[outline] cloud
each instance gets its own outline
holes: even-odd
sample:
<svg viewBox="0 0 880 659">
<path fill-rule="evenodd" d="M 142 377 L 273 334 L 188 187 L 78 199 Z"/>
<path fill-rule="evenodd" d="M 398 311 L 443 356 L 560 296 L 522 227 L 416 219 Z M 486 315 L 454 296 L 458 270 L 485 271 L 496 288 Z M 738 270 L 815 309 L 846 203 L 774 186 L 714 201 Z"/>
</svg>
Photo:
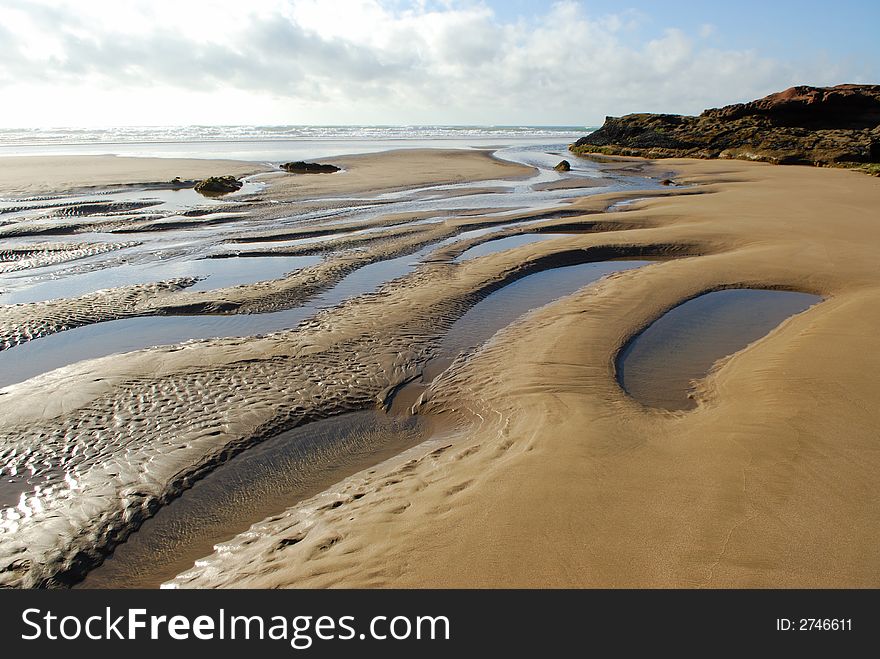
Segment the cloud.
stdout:
<svg viewBox="0 0 880 659">
<path fill-rule="evenodd" d="M 8 0 L 0 18 L 0 93 L 16 99 L 3 122 L 38 120 L 59 125 L 75 123 L 139 123 L 142 117 L 158 123 L 596 123 L 605 115 L 639 111 L 697 112 L 706 107 L 755 97 L 803 80 L 803 71 L 753 52 L 713 48 L 714 26 L 704 26 L 692 35 L 672 28 L 644 42 L 635 42 L 633 26 L 642 20 L 636 12 L 591 17 L 577 2 L 557 2 L 531 20 L 502 21 L 489 6 L 475 2 L 410 3 L 373 0 L 276 0 L 193 2 L 150 0 L 75 2 L 71 0 Z M 62 91 L 71 102 L 47 106 L 47 100 Z M 840 73 L 826 62 L 817 73 L 827 76 Z"/>
</svg>

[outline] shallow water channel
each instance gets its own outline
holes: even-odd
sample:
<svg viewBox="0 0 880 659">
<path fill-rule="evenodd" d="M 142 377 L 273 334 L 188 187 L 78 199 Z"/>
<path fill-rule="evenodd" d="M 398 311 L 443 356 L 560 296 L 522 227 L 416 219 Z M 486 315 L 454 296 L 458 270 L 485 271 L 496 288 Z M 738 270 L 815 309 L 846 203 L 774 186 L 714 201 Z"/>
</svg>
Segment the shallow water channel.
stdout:
<svg viewBox="0 0 880 659">
<path fill-rule="evenodd" d="M 229 539 L 257 522 L 323 490 L 352 474 L 380 463 L 423 440 L 422 424 L 417 417 L 393 417 L 374 409 L 346 414 L 301 426 L 265 441 L 228 461 L 197 482 L 181 496 L 162 508 L 108 558 L 101 566 L 91 571 L 79 586 L 85 588 L 122 588 L 155 587 L 192 566 L 195 560 L 212 552 L 214 544 Z"/>
<path fill-rule="evenodd" d="M 392 401 L 391 410 L 400 413 L 408 410 L 432 381 L 458 357 L 471 351 L 488 341 L 493 335 L 530 311 L 569 295 L 611 273 L 637 268 L 649 264 L 650 260 L 610 260 L 549 269 L 528 275 L 511 283 L 488 295 L 465 313 L 455 322 L 442 340 L 437 356 L 428 362 L 421 377 L 401 388 Z"/>
<path fill-rule="evenodd" d="M 335 306 L 346 300 L 377 289 L 382 284 L 405 274 L 418 265 L 418 261 L 436 247 L 432 245 L 413 254 L 369 264 L 352 272 L 331 288 L 302 305 L 278 312 L 248 314 L 157 316 L 130 318 L 92 324 L 41 337 L 0 352 L 0 387 L 23 381 L 36 375 L 84 360 L 156 346 L 174 344 L 197 339 L 259 335 L 293 328 L 322 309 Z"/>
<path fill-rule="evenodd" d="M 211 552 L 213 545 L 286 508 L 350 474 L 373 465 L 426 438 L 418 417 L 367 410 L 308 424 L 268 440 L 221 465 L 146 522 L 127 542 L 116 549 L 113 556 L 87 576 L 82 587 L 154 587 L 191 566 L 194 560 Z M 457 320 L 441 343 L 438 357 L 428 363 L 424 382 L 414 383 L 414 388 L 401 393 L 412 396 L 459 355 L 474 348 L 530 310 L 566 296 L 608 274 L 645 265 L 648 261 L 623 260 L 581 264 L 547 270 L 521 278 L 488 295 Z"/>
</svg>

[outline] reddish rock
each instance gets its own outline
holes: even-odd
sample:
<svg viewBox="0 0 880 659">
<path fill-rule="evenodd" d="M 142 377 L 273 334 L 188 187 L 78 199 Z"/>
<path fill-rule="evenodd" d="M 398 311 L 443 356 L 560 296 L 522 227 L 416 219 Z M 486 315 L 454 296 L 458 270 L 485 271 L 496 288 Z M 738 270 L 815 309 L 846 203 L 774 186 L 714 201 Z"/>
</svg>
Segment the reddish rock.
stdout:
<svg viewBox="0 0 880 659">
<path fill-rule="evenodd" d="M 775 125 L 808 127 L 816 129 L 848 128 L 853 129 L 871 129 L 880 125 L 880 85 L 859 85 L 846 84 L 830 87 L 796 86 L 752 102 L 736 104 L 704 111 L 701 117 L 723 120 L 734 120 L 749 116 L 765 116 Z"/>
</svg>

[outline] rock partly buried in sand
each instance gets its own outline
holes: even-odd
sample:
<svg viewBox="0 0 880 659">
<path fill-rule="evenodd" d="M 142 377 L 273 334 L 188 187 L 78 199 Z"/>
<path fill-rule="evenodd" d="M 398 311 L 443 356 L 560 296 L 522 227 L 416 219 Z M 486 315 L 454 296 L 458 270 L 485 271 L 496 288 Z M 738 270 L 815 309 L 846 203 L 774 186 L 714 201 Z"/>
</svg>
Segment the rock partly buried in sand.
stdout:
<svg viewBox="0 0 880 659">
<path fill-rule="evenodd" d="M 191 180 L 185 180 L 178 177 L 174 177 L 170 182 L 171 187 L 174 189 L 180 189 L 184 188 L 193 187 L 198 182 Z"/>
<path fill-rule="evenodd" d="M 666 114 L 633 114 L 618 118 L 608 116 L 602 128 L 578 140 L 570 149 L 576 154 L 597 153 L 655 158 L 672 157 L 733 158 L 763 161 L 781 164 L 802 164 L 854 166 L 880 162 L 880 85 L 839 85 L 834 87 L 797 86 L 755 101 L 707 110 L 697 117 Z"/>
<path fill-rule="evenodd" d="M 332 173 L 340 171 L 340 168 L 330 164 L 309 163 L 302 161 L 283 163 L 280 168 L 290 173 L 302 174 L 319 173 Z"/>
<path fill-rule="evenodd" d="M 195 185 L 195 190 L 200 193 L 207 196 L 220 195 L 225 194 L 239 190 L 244 184 L 233 176 L 219 176 L 206 178 Z"/>
<path fill-rule="evenodd" d="M 571 167 L 570 163 L 566 160 L 561 160 L 554 168 L 555 170 L 561 172 L 566 172 L 570 171 Z"/>
</svg>

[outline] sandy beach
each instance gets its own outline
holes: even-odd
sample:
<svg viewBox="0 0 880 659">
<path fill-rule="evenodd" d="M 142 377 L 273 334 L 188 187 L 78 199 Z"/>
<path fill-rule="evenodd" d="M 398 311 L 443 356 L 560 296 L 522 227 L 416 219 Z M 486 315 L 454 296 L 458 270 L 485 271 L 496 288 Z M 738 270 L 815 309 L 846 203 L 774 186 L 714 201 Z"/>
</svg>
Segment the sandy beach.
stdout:
<svg viewBox="0 0 880 659">
<path fill-rule="evenodd" d="M 876 639 L 872 592 L 880 590 L 880 40 L 880 4 L 851 0 L 823 4 L 452 0 L 307 0 L 91 3 L 43 0 L 10 3 L 0 27 L 0 385 L 0 592 L 7 601 L 0 643 L 11 655 L 56 653 L 86 639 L 176 656 L 232 647 L 280 656 L 378 649 L 384 655 L 450 656 L 484 648 L 509 657 L 654 638 L 687 657 L 722 644 L 729 650 L 857 656 Z"/>
<path fill-rule="evenodd" d="M 344 176 L 294 176 L 259 163 L 225 160 L 74 155 L 70 156 L 9 156 L 0 158 L 0 195 L 15 197 L 73 191 L 86 188 L 156 184 L 166 184 L 176 177 L 185 180 L 199 180 L 212 176 L 231 175 L 237 177 L 266 173 L 278 192 L 288 198 L 300 198 L 305 196 L 387 191 L 430 183 L 437 184 L 485 180 L 505 176 L 526 175 L 530 169 L 514 164 L 491 160 L 490 151 L 411 149 L 373 154 L 328 158 L 327 163 L 334 164 L 346 170 Z"/>
<path fill-rule="evenodd" d="M 74 156 L 10 156 L 0 158 L 0 196 L 14 196 L 39 195 L 73 191 L 85 188 L 120 186 L 135 184 L 168 183 L 176 177 L 185 180 L 199 180 L 210 176 L 227 175 L 241 176 L 267 171 L 267 167 L 258 164 L 233 161 L 169 158 L 150 158 L 122 157 L 113 155 L 95 156 Z"/>
<path fill-rule="evenodd" d="M 326 480 L 248 528 L 230 525 L 219 550 L 168 582 L 175 587 L 563 587 L 876 586 L 878 570 L 876 504 L 877 383 L 871 329 L 877 322 L 876 250 L 880 233 L 873 220 L 880 180 L 847 171 L 721 161 L 615 159 L 605 164 L 582 163 L 623 186 L 609 191 L 562 177 L 536 181 L 535 193 L 561 195 L 525 209 L 515 191 L 535 168 L 503 162 L 482 151 L 415 150 L 328 160 L 346 171 L 323 178 L 264 174 L 267 186 L 200 215 L 145 209 L 16 216 L 1 228 L 37 266 L 79 248 L 97 256 L 127 254 L 155 236 L 210 236 L 212 260 L 321 255 L 321 261 L 276 278 L 205 290 L 190 290 L 197 278 L 181 277 L 101 289 L 77 296 L 0 306 L 0 334 L 9 353 L 74 333 L 134 319 L 253 319 L 302 307 L 368 268 L 403 259 L 369 291 L 317 307 L 285 330 L 191 341 L 78 361 L 71 359 L 0 391 L 5 497 L 23 496 L 28 515 L 6 515 L 0 542 L 4 586 L 70 586 L 96 567 L 145 522 L 203 478 L 278 433 L 350 411 L 391 407 L 404 416 L 412 404 L 429 429 L 400 456 Z M 620 389 L 615 372 L 616 357 L 631 338 L 682 301 L 724 288 L 782 289 L 816 294 L 822 301 L 721 362 L 697 385 L 695 410 L 670 411 L 642 406 Z M 610 274 L 505 326 L 489 343 L 457 358 L 413 393 L 407 389 L 443 351 L 443 339 L 468 309 L 530 275 L 613 259 L 637 259 L 640 267 Z M 100 157 L 61 187 L 142 183 L 189 176 L 182 163 L 151 160 L 108 172 Z M 342 215 L 285 226 L 286 202 Z M 199 161 L 199 172 L 255 174 L 253 165 Z M 29 504 L 29 470 L 47 482 Z M 380 197 L 390 191 L 405 193 L 406 211 Z M 468 249 L 516 244 L 464 260 Z M 507 180 L 507 192 L 487 191 L 481 181 Z M 11 173 L 0 189 L 26 191 Z M 426 211 L 422 186 L 433 186 Z"/>
<path fill-rule="evenodd" d="M 473 424 L 465 434 L 401 465 L 358 475 L 338 488 L 256 526 L 171 583 L 176 586 L 293 587 L 877 587 L 878 568 L 876 409 L 880 400 L 871 328 L 879 321 L 875 250 L 880 234 L 873 219 L 880 181 L 849 172 L 733 162 L 680 161 L 661 163 L 703 194 L 644 201 L 624 215 L 655 228 L 629 233 L 633 245 L 659 241 L 699 246 L 706 254 L 621 274 L 532 314 L 433 385 L 421 412 L 466 419 Z M 614 357 L 626 340 L 674 305 L 701 292 L 728 287 L 779 287 L 816 293 L 826 300 L 720 364 L 699 385 L 699 406 L 690 413 L 671 413 L 643 408 L 626 397 L 614 381 Z M 570 240 L 569 246 L 613 244 L 614 233 Z M 521 261 L 535 255 L 537 247 L 517 253 Z"/>
</svg>

